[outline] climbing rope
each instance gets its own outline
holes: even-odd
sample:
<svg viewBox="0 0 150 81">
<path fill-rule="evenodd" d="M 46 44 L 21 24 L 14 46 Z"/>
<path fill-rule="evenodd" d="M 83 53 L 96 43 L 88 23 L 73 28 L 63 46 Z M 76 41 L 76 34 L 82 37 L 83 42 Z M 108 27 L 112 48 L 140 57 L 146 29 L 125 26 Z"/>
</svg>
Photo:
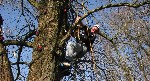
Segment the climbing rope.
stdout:
<svg viewBox="0 0 150 81">
<path fill-rule="evenodd" d="M 95 70 L 96 63 L 94 59 L 95 59 L 94 56 L 94 54 L 91 41 L 92 40 L 88 39 L 90 43 L 90 53 L 92 57 L 93 68 L 94 72 Z M 86 31 L 88 32 L 88 37 L 89 35 L 90 37 L 90 33 L 87 31 L 89 31 L 89 30 L 88 26 Z M 85 12 L 85 8 L 83 6 L 82 10 L 83 8 L 84 14 L 87 14 Z M 85 19 L 87 25 L 88 23 L 88 22 L 86 18 Z M 82 4 L 83 5 L 84 5 L 83 1 Z"/>
<path fill-rule="evenodd" d="M 95 72 L 96 63 L 94 59 L 95 59 L 94 56 L 94 54 L 91 41 L 92 40 L 88 39 L 90 43 L 90 53 L 92 57 L 93 68 Z M 77 37 L 79 41 L 80 39 L 80 24 L 77 29 Z M 89 28 L 87 26 L 86 31 L 88 32 L 88 36 L 91 34 L 87 31 L 89 31 Z M 85 8 L 83 6 L 82 9 L 84 12 L 85 15 L 86 13 L 85 12 Z M 86 24 L 88 24 L 87 19 L 85 17 Z M 77 19 L 78 17 L 78 10 L 76 10 L 77 12 Z M 82 0 L 82 5 L 84 5 L 84 2 Z M 96 20 L 96 18 L 93 19 Z"/>
</svg>

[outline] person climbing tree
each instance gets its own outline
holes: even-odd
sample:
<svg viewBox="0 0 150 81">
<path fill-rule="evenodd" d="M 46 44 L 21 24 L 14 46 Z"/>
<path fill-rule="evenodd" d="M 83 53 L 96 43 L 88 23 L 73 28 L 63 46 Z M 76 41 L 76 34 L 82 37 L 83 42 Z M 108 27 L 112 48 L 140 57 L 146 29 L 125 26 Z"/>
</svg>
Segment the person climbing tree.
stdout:
<svg viewBox="0 0 150 81">
<path fill-rule="evenodd" d="M 86 26 L 82 24 L 84 23 L 80 22 L 77 26 L 75 30 L 75 33 L 74 31 L 72 36 L 76 39 L 76 42 L 71 42 L 71 41 L 67 43 L 66 50 L 65 59 L 66 60 L 62 62 L 61 65 L 61 66 L 66 68 L 71 67 L 71 64 L 77 59 L 81 58 L 88 52 L 90 52 L 90 48 L 92 47 L 92 43 L 93 44 L 96 37 L 96 35 L 99 31 L 99 27 L 101 27 L 97 24 L 95 25 L 90 28 L 89 28 Z M 81 18 L 79 17 L 77 17 L 75 22 Z M 67 72 L 70 70 L 65 71 Z"/>
</svg>

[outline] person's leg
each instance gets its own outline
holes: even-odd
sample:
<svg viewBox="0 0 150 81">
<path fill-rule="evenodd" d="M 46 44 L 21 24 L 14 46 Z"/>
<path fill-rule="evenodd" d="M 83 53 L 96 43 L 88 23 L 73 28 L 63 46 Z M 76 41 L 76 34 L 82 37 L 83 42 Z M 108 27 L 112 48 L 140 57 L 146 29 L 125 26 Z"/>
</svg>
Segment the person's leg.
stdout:
<svg viewBox="0 0 150 81">
<path fill-rule="evenodd" d="M 79 52 L 76 56 L 76 58 L 82 58 L 87 52 L 87 47 L 84 45 L 82 45 L 82 51 Z"/>
<path fill-rule="evenodd" d="M 60 66 L 64 68 L 65 67 L 66 68 L 67 67 L 71 67 L 71 63 L 73 60 L 73 56 L 74 52 L 75 44 L 74 42 L 68 42 L 66 48 L 66 53 L 65 58 L 63 62 L 61 62 Z"/>
<path fill-rule="evenodd" d="M 61 66 L 70 67 L 71 67 L 72 62 L 73 63 L 77 56 L 77 54 L 79 54 L 83 52 L 84 52 L 85 48 L 84 50 L 83 47 L 81 44 L 73 42 L 68 42 L 67 46 L 66 47 L 66 51 L 65 62 L 64 60 L 61 64 Z"/>
<path fill-rule="evenodd" d="M 82 47 L 84 46 L 78 43 L 70 42 L 69 41 L 66 47 L 66 57 L 65 55 L 66 61 L 62 62 L 60 65 L 60 66 L 65 72 L 66 73 L 70 71 L 69 68 L 71 68 L 71 65 L 75 59 L 75 56 L 76 58 L 78 53 L 79 55 L 81 51 L 81 53 L 86 51 L 87 50 L 86 47 Z"/>
<path fill-rule="evenodd" d="M 71 65 L 76 58 L 76 55 L 82 51 L 82 45 L 78 43 L 72 42 L 68 42 L 67 46 L 66 47 L 66 53 L 65 60 L 66 61 L 62 62 L 65 66 L 71 66 Z"/>
<path fill-rule="evenodd" d="M 82 45 L 82 49 L 83 47 L 82 52 L 82 54 L 81 52 L 82 58 L 87 52 L 87 47 L 84 45 Z"/>
<path fill-rule="evenodd" d="M 75 43 L 73 42 L 68 42 L 67 46 L 66 47 L 66 57 L 65 55 L 66 59 L 71 61 L 73 58 L 74 51 L 75 45 Z"/>
<path fill-rule="evenodd" d="M 82 47 L 81 44 L 72 42 L 68 42 L 66 49 L 66 59 L 70 60 L 71 61 L 75 60 L 76 55 L 82 51 Z"/>
</svg>

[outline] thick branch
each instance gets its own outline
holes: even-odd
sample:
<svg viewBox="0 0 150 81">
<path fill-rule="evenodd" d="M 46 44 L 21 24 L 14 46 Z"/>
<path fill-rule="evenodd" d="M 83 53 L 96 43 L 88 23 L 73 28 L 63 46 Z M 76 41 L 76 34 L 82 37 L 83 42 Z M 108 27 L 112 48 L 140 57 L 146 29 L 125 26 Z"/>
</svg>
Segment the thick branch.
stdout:
<svg viewBox="0 0 150 81">
<path fill-rule="evenodd" d="M 11 63 L 11 65 L 23 64 L 28 65 L 30 64 L 26 62 L 14 62 L 16 63 Z"/>
<path fill-rule="evenodd" d="M 20 68 L 19 64 L 20 60 L 21 57 L 20 57 L 23 47 L 22 45 L 19 49 L 18 54 L 17 63 L 17 67 L 18 71 L 15 81 L 18 79 L 19 79 L 20 72 Z"/>
<path fill-rule="evenodd" d="M 106 39 L 113 44 L 114 44 L 113 39 L 108 36 L 105 34 L 101 32 L 98 33 L 98 34 Z"/>
<path fill-rule="evenodd" d="M 31 47 L 32 49 L 32 42 L 27 42 L 14 40 L 6 40 L 3 42 L 5 46 L 10 45 L 15 45 L 22 46 Z"/>
<path fill-rule="evenodd" d="M 32 47 L 32 42 L 25 42 L 26 40 L 34 35 L 35 35 L 36 31 L 34 30 L 29 32 L 28 32 L 23 40 L 17 41 L 19 40 L 6 40 L 2 43 L 6 46 L 11 45 L 15 45 L 22 46 L 31 47 L 32 49 L 33 45 Z"/>
<path fill-rule="evenodd" d="M 82 17 L 81 18 L 78 22 L 73 25 L 76 26 L 77 24 L 78 23 L 85 18 L 95 12 L 99 11 L 103 9 L 114 7 L 128 6 L 129 7 L 137 8 L 144 5 L 149 4 L 150 4 L 150 1 L 146 1 L 148 2 L 144 2 L 137 4 L 124 3 L 114 4 L 109 4 L 105 6 L 102 6 L 88 12 Z"/>
<path fill-rule="evenodd" d="M 32 5 L 37 8 L 36 3 L 37 5 L 37 1 L 35 0 L 28 0 L 28 2 Z"/>
<path fill-rule="evenodd" d="M 137 4 L 124 3 L 114 4 L 109 4 L 105 6 L 101 6 L 95 9 L 88 12 L 83 16 L 76 22 L 72 25 L 72 27 L 64 37 L 61 41 L 60 43 L 60 47 L 65 41 L 65 40 L 69 38 L 70 36 L 71 30 L 75 28 L 79 22 L 81 22 L 83 19 L 92 14 L 95 12 L 99 11 L 103 9 L 114 7 L 128 6 L 129 7 L 137 8 L 144 5 L 149 4 L 150 4 L 150 1 L 146 1 L 148 2 L 144 2 Z M 112 39 L 110 38 L 104 34 L 103 33 L 99 33 L 100 35 L 108 40 L 112 43 L 113 43 Z"/>
<path fill-rule="evenodd" d="M 36 34 L 36 30 L 31 30 L 33 31 L 28 32 L 24 39 L 24 41 L 25 41 L 29 38 Z"/>
</svg>

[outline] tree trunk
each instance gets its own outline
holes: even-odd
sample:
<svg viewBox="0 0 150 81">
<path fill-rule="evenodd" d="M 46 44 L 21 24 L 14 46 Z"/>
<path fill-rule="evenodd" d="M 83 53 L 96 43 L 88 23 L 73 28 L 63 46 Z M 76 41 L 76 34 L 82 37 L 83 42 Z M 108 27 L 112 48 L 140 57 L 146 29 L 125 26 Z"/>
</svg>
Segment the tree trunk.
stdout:
<svg viewBox="0 0 150 81">
<path fill-rule="evenodd" d="M 38 33 L 37 37 L 35 38 L 34 45 L 33 57 L 32 61 L 30 65 L 30 69 L 28 77 L 28 81 L 59 81 L 61 77 L 58 77 L 57 73 L 55 72 L 58 72 L 57 63 L 59 60 L 60 59 L 55 56 L 59 55 L 56 53 L 57 47 L 58 44 L 62 36 L 62 25 L 64 24 L 61 19 L 63 18 L 64 16 L 62 14 L 62 7 L 63 3 L 59 1 L 51 0 L 46 0 L 41 3 L 43 4 L 39 4 L 38 8 L 40 12 L 39 20 Z M 61 21 L 61 23 L 60 24 L 60 19 Z"/>
<path fill-rule="evenodd" d="M 11 70 L 10 63 L 8 58 L 7 53 L 8 52 L 4 51 L 3 46 L 4 45 L 0 44 L 0 54 L 1 52 L 0 57 L 0 81 L 13 81 L 13 75 Z"/>
<path fill-rule="evenodd" d="M 1 22 L 0 23 L 0 33 L 1 37 L 0 42 L 0 81 L 13 81 L 13 76 L 10 64 L 8 57 L 7 52 L 4 47 L 3 44 L 3 40 L 2 36 L 3 38 L 2 31 L 2 27 L 1 26 L 3 21 Z"/>
</svg>

